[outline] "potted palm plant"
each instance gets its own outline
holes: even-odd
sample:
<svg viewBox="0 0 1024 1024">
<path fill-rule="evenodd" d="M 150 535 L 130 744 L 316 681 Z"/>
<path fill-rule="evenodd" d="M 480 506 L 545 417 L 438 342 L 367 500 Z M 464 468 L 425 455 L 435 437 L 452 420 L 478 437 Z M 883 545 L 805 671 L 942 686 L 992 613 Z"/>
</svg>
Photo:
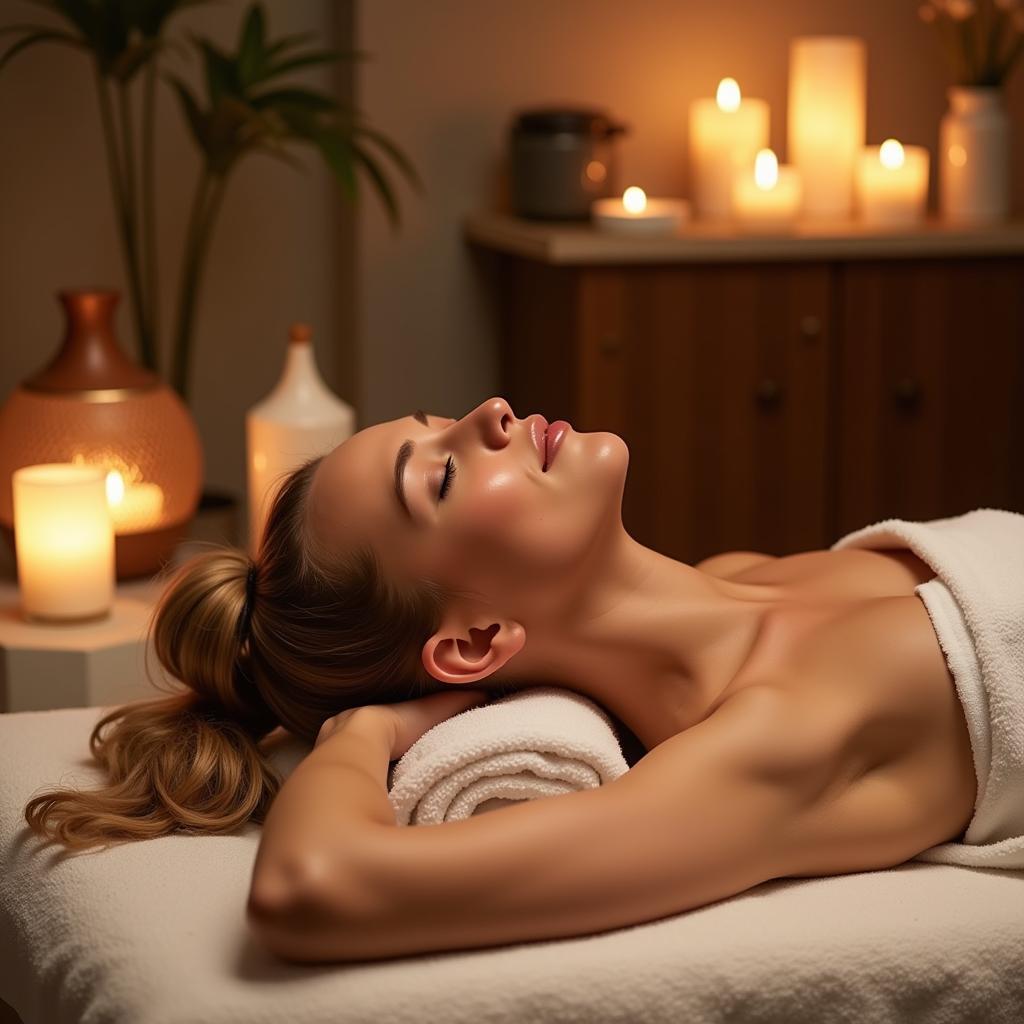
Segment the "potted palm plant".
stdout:
<svg viewBox="0 0 1024 1024">
<path fill-rule="evenodd" d="M 230 175 L 247 154 L 264 153 L 299 167 L 290 150 L 305 145 L 318 151 L 351 202 L 357 201 L 358 173 L 362 171 L 382 201 L 394 229 L 399 224 L 399 208 L 383 160 L 390 161 L 415 189 L 423 187 L 410 161 L 395 143 L 367 124 L 356 109 L 328 95 L 293 82 L 295 72 L 340 59 L 361 60 L 366 54 L 308 47 L 313 32 L 267 38 L 263 5 L 254 2 L 245 13 L 234 50 L 225 50 L 206 37 L 189 32 L 190 47 L 202 57 L 202 89 L 194 93 L 179 74 L 162 70 L 167 52 L 187 52 L 181 41 L 168 38 L 168 24 L 176 14 L 211 0 L 26 0 L 58 16 L 59 25 L 20 23 L 0 27 L 0 34 L 16 37 L 0 56 L 0 71 L 16 54 L 38 43 L 56 43 L 83 51 L 92 61 L 115 210 L 140 359 L 145 368 L 161 373 L 158 363 L 160 318 L 155 205 L 155 98 L 158 78 L 173 88 L 201 157 L 181 259 L 168 380 L 184 401 L 188 402 L 195 322 L 206 255 Z M 141 104 L 132 103 L 138 81 L 142 82 Z"/>
</svg>

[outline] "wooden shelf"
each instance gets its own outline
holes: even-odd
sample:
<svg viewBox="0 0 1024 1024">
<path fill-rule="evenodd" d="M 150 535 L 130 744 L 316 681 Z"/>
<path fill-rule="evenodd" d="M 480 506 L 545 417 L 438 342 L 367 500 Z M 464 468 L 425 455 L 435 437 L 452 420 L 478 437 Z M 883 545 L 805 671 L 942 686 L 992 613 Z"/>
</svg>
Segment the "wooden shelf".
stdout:
<svg viewBox="0 0 1024 1024">
<path fill-rule="evenodd" d="M 801 224 L 785 235 L 748 234 L 730 225 L 695 222 L 683 227 L 678 235 L 646 238 L 617 235 L 599 231 L 588 224 L 548 223 L 530 221 L 504 214 L 471 214 L 463 224 L 467 238 L 483 247 L 554 265 L 609 265 L 659 263 L 705 263 L 871 259 L 878 258 L 932 258 L 1024 254 L 1024 222 L 1018 221 L 983 227 L 959 227 L 932 220 L 913 230 L 881 230 L 853 222 L 837 224 Z"/>
</svg>

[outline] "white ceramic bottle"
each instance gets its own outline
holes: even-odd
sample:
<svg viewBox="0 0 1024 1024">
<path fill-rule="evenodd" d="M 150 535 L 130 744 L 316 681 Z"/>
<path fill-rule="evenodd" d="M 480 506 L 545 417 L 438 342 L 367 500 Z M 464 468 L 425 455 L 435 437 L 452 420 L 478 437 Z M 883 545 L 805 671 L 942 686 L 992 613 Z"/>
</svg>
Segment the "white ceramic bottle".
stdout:
<svg viewBox="0 0 1024 1024">
<path fill-rule="evenodd" d="M 310 458 L 325 454 L 350 437 L 355 432 L 355 413 L 353 408 L 329 390 L 318 371 L 313 350 L 310 326 L 296 322 L 290 327 L 288 348 L 281 378 L 270 393 L 249 409 L 246 415 L 246 431 L 249 523 L 248 548 L 251 556 L 256 557 L 266 518 L 279 485 L 286 474 Z"/>
</svg>

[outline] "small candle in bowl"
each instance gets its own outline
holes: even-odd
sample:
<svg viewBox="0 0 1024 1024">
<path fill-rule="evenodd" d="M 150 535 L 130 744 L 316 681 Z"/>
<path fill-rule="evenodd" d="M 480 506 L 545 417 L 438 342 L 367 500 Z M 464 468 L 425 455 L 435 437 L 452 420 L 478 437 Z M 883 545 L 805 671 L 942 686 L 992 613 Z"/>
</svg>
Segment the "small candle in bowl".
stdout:
<svg viewBox="0 0 1024 1024">
<path fill-rule="evenodd" d="M 643 190 L 635 185 L 625 190 L 621 198 L 612 197 L 596 200 L 591 207 L 593 222 L 601 230 L 625 234 L 642 235 L 675 234 L 689 217 L 689 205 L 685 200 L 666 198 L 648 198 Z"/>
<path fill-rule="evenodd" d="M 920 146 L 905 146 L 895 139 L 888 139 L 880 145 L 865 147 L 859 155 L 857 174 L 857 189 L 859 206 L 862 219 L 865 223 L 883 226 L 902 226 L 920 222 L 924 218 L 928 183 L 929 155 L 926 149 Z"/>
<path fill-rule="evenodd" d="M 733 212 L 736 222 L 747 231 L 780 231 L 791 227 L 799 213 L 802 196 L 802 186 L 799 172 L 796 168 L 780 165 L 772 149 L 763 149 L 756 154 L 753 168 L 735 174 L 733 193 Z"/>
</svg>

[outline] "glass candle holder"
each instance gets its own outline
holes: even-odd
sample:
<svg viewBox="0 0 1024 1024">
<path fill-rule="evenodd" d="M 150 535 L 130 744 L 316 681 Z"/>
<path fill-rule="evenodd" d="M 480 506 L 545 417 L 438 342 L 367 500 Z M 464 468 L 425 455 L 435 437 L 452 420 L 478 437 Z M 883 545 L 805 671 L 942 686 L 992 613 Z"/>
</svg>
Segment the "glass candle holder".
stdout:
<svg viewBox="0 0 1024 1024">
<path fill-rule="evenodd" d="M 107 497 L 106 474 L 102 467 L 49 462 L 21 468 L 12 473 L 14 525 L 17 572 L 24 617 L 49 621 L 70 621 L 96 618 L 109 614 L 113 601 L 116 575 L 113 519 Z"/>
</svg>

